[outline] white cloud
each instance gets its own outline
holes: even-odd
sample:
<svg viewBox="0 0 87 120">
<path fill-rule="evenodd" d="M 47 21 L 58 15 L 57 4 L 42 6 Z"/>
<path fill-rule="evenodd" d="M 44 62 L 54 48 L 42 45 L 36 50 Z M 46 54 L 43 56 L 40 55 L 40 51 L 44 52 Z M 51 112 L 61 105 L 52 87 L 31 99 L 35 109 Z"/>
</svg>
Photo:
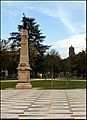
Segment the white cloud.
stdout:
<svg viewBox="0 0 87 120">
<path fill-rule="evenodd" d="M 69 19 L 68 17 L 67 19 L 67 15 L 64 11 L 63 13 L 63 10 L 59 10 L 59 8 L 57 9 L 40 9 L 39 11 L 52 17 L 61 21 L 68 30 L 70 32 L 71 30 L 72 33 L 76 33 L 77 32 L 75 26 L 73 25 L 72 24 Z M 61 12 L 60 13 L 60 11 L 61 11 Z"/>
<path fill-rule="evenodd" d="M 52 8 L 52 6 L 47 8 L 48 7 L 44 7 L 40 8 L 42 7 L 37 8 L 37 10 L 35 11 L 40 12 L 46 14 L 55 19 L 61 20 L 60 21 L 65 27 L 67 31 L 73 33 L 71 34 L 76 34 L 80 33 L 84 30 L 85 32 L 85 29 L 81 26 L 84 26 L 86 19 L 85 21 L 85 17 L 82 19 L 84 20 L 82 20 L 80 15 L 78 15 L 79 10 L 81 13 L 81 15 L 84 14 L 84 17 L 85 15 L 86 8 L 84 2 L 83 4 L 80 2 L 76 2 L 78 3 L 72 2 L 71 4 L 67 2 L 65 3 L 67 4 L 58 3 L 58 1 L 56 5 L 56 2 L 55 4 L 54 3 Z M 55 5 L 55 7 L 54 6 Z"/>
<path fill-rule="evenodd" d="M 62 58 L 64 58 L 68 57 L 68 52 L 70 51 L 68 51 L 70 46 L 72 45 L 75 49 L 75 53 L 77 54 L 83 50 L 81 49 L 85 50 L 86 48 L 86 35 L 84 34 L 76 34 L 78 35 L 74 35 L 66 39 L 56 41 L 56 42 L 51 43 L 52 47 L 52 48 L 57 49 L 60 54 Z"/>
<path fill-rule="evenodd" d="M 53 2 L 47 2 L 47 6 L 45 2 L 31 2 L 25 1 L 27 2 L 19 1 L 16 2 L 12 1 L 7 1 L 2 3 L 5 3 L 3 4 L 10 7 L 15 6 L 15 7 L 17 11 L 13 13 L 12 14 L 10 13 L 13 12 L 8 10 L 8 14 L 10 14 L 12 15 L 10 16 L 19 16 L 20 14 L 20 10 L 21 12 L 26 10 L 29 11 L 33 11 L 43 13 L 48 15 L 55 19 L 61 20 L 60 21 L 65 27 L 67 31 L 73 33 L 71 34 L 76 34 L 80 33 L 85 29 L 81 26 L 84 26 L 85 19 L 84 21 L 80 21 L 79 23 L 79 20 L 75 21 L 72 21 L 73 19 L 77 17 L 77 15 L 76 17 L 78 11 L 80 11 L 80 12 L 85 14 L 86 8 L 84 3 L 86 2 L 57 2 L 59 1 Z"/>
<path fill-rule="evenodd" d="M 86 38 L 85 38 L 85 34 L 78 34 L 78 35 L 74 35 L 74 36 L 72 36 L 69 38 L 68 39 L 64 39 L 64 40 L 59 40 L 57 42 L 55 42 L 56 44 L 60 44 L 60 47 L 65 47 L 66 48 L 66 47 L 69 47 L 70 45 L 71 44 L 76 47 L 76 46 L 82 46 L 85 47 L 85 40 Z M 61 44 L 60 43 L 61 43 Z"/>
</svg>

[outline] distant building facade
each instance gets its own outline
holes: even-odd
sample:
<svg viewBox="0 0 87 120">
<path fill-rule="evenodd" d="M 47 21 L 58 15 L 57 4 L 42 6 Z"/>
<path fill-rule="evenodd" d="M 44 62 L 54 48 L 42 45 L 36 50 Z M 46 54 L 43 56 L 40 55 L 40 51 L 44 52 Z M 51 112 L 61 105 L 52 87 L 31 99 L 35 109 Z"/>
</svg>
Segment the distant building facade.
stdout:
<svg viewBox="0 0 87 120">
<path fill-rule="evenodd" d="M 73 46 L 71 44 L 71 47 L 69 47 L 69 57 L 72 56 L 76 55 L 75 54 L 75 51 Z"/>
</svg>

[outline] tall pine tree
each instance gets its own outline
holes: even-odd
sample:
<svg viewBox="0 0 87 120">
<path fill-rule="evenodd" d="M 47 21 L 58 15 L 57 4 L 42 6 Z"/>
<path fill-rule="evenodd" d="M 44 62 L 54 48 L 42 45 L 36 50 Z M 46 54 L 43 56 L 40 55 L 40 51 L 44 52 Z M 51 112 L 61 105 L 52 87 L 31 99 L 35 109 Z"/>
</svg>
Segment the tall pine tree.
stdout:
<svg viewBox="0 0 87 120">
<path fill-rule="evenodd" d="M 29 46 L 29 53 L 30 65 L 32 69 L 32 70 L 37 71 L 38 69 L 38 64 L 39 66 L 41 62 L 41 66 L 43 62 L 43 56 L 47 49 L 49 49 L 50 46 L 46 45 L 43 45 L 42 43 L 46 37 L 47 36 L 43 36 L 43 34 L 39 28 L 39 24 L 37 24 L 37 21 L 36 23 L 35 18 L 24 17 L 26 16 L 23 14 L 24 16 L 23 15 L 22 20 L 23 24 L 22 25 L 18 25 L 18 32 L 13 32 L 9 34 L 12 36 L 8 39 L 12 41 L 11 48 L 12 49 L 16 51 L 20 51 L 21 41 L 21 33 L 20 35 L 21 29 L 26 29 L 28 30 L 29 38 L 28 37 L 29 42 L 28 40 Z M 40 66 L 39 67 L 40 69 Z"/>
</svg>

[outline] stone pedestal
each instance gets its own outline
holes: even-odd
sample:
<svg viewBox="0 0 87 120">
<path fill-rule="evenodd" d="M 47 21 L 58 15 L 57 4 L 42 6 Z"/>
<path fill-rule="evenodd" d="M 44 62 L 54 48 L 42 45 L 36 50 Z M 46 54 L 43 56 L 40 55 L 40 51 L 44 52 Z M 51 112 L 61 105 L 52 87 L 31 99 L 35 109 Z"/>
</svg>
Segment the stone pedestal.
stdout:
<svg viewBox="0 0 87 120">
<path fill-rule="evenodd" d="M 21 34 L 21 43 L 20 58 L 20 62 L 17 69 L 18 69 L 18 80 L 19 82 L 16 86 L 17 89 L 31 89 L 32 87 L 32 85 L 30 83 L 30 72 L 29 57 L 29 53 L 28 38 L 28 31 L 24 29 L 22 29 Z"/>
</svg>

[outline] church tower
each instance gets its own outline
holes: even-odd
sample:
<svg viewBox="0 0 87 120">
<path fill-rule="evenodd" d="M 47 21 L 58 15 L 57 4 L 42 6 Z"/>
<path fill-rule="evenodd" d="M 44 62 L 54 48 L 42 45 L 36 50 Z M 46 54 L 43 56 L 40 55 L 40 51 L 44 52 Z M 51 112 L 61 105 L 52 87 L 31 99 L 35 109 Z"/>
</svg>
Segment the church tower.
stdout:
<svg viewBox="0 0 87 120">
<path fill-rule="evenodd" d="M 72 56 L 76 55 L 75 54 L 74 47 L 72 47 L 72 44 L 70 48 L 69 46 L 69 57 Z"/>
</svg>

